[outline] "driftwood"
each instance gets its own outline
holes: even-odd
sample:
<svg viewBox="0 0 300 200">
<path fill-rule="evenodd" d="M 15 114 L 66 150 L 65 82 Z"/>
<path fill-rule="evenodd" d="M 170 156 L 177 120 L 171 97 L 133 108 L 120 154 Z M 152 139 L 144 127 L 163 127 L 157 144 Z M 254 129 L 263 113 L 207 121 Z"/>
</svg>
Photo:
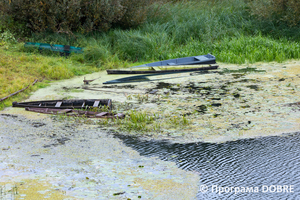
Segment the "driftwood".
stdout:
<svg viewBox="0 0 300 200">
<path fill-rule="evenodd" d="M 10 97 L 15 95 L 27 89 L 30 85 L 28 85 L 28 86 L 18 91 L 13 93 L 8 96 L 4 97 L 5 98 L 0 99 L 0 102 L 4 100 L 9 98 Z M 37 78 L 31 85 L 34 85 L 38 80 Z"/>
<path fill-rule="evenodd" d="M 85 85 L 86 83 L 86 85 L 95 80 L 100 78 L 102 77 L 94 78 L 96 79 L 87 80 L 86 81 L 85 76 L 83 81 Z"/>
</svg>

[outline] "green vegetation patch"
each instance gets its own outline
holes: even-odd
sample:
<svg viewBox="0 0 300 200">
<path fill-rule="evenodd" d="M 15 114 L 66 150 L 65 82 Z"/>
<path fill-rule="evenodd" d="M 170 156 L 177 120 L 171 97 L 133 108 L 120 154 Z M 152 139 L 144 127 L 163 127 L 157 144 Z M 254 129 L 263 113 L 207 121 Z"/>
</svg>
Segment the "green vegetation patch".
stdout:
<svg viewBox="0 0 300 200">
<path fill-rule="evenodd" d="M 30 92 L 36 90 L 41 87 L 45 87 L 50 80 L 58 80 L 70 78 L 76 75 L 81 75 L 97 71 L 95 67 L 91 66 L 87 66 L 74 61 L 70 59 L 66 59 L 62 57 L 57 57 L 45 56 L 28 53 L 21 53 L 16 51 L 10 50 L 11 46 L 8 46 L 6 51 L 6 47 L 0 47 L 0 83 L 1 81 L 0 90 L 1 98 L 5 97 L 26 87 L 32 84 L 37 78 L 40 82 L 21 93 L 12 98 L 6 100 L 0 105 L 0 109 L 6 106 L 11 106 L 12 101 L 15 101 L 26 98 Z"/>
<path fill-rule="evenodd" d="M 147 11 L 147 18 L 145 18 L 145 23 L 126 29 L 120 29 L 121 25 L 113 28 L 106 32 L 101 32 L 97 31 L 86 35 L 76 32 L 69 34 L 64 34 L 44 32 L 30 36 L 30 41 L 47 43 L 64 44 L 85 48 L 83 55 L 73 55 L 71 59 L 83 63 L 96 66 L 100 69 L 121 68 L 136 65 L 131 63 L 145 63 L 149 62 L 190 56 L 203 55 L 210 53 L 216 56 L 217 61 L 221 62 L 243 64 L 241 63 L 267 62 L 274 61 L 281 62 L 290 59 L 299 59 L 299 34 L 300 28 L 297 26 L 291 26 L 281 21 L 281 23 L 274 23 L 259 17 L 254 17 L 251 11 L 252 7 L 249 1 L 239 0 L 220 1 L 192 1 L 156 3 L 151 5 L 151 9 Z"/>
</svg>

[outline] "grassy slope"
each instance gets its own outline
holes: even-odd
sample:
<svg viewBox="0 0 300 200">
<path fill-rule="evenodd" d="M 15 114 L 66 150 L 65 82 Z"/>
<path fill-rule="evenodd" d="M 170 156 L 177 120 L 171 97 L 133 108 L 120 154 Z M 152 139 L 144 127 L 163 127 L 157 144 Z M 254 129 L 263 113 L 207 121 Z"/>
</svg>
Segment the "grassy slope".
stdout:
<svg viewBox="0 0 300 200">
<path fill-rule="evenodd" d="M 18 101 L 28 97 L 31 91 L 36 90 L 41 87 L 45 87 L 49 81 L 53 80 L 57 80 L 70 78 L 76 75 L 80 75 L 93 72 L 97 70 L 95 67 L 82 64 L 74 60 L 56 56 L 45 56 L 38 54 L 28 53 L 22 52 L 23 48 L 23 44 L 17 44 L 11 45 L 7 44 L 0 47 L 0 94 L 0 98 L 6 97 L 10 94 L 22 89 L 29 85 L 33 83 L 36 78 L 40 81 L 34 86 L 29 88 L 23 92 L 15 96 L 4 101 L 0 105 L 0 109 L 6 106 L 11 106 L 12 101 Z"/>
</svg>

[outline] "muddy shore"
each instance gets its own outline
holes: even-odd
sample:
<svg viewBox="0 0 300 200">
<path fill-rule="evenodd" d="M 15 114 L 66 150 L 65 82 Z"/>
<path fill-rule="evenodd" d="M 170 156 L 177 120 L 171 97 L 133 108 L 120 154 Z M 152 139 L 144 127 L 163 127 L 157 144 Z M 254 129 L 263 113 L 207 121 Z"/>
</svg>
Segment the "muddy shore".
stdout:
<svg viewBox="0 0 300 200">
<path fill-rule="evenodd" d="M 126 75 L 107 75 L 105 71 L 71 79 L 52 83 L 49 87 L 38 90 L 27 100 L 47 100 L 69 98 L 82 99 L 107 98 L 112 99 L 116 111 L 123 112 L 134 110 L 145 112 L 150 116 L 160 116 L 149 127 L 145 134 L 138 131 L 127 133 L 123 131 L 122 134 L 130 134 L 153 139 L 166 139 L 172 142 L 184 143 L 195 142 L 220 142 L 271 135 L 279 135 L 283 133 L 299 131 L 300 112 L 296 104 L 292 104 L 299 101 L 300 65 L 300 60 L 292 60 L 282 63 L 261 63 L 237 65 L 219 64 L 219 69 L 197 73 L 186 73 L 166 75 L 146 76 L 137 82 L 117 84 L 102 84 L 107 81 L 127 77 Z M 97 79 L 88 85 L 83 84 L 84 79 Z M 184 115 L 189 125 L 180 124 L 180 120 Z M 151 127 L 160 127 L 159 131 L 151 131 Z"/>
</svg>

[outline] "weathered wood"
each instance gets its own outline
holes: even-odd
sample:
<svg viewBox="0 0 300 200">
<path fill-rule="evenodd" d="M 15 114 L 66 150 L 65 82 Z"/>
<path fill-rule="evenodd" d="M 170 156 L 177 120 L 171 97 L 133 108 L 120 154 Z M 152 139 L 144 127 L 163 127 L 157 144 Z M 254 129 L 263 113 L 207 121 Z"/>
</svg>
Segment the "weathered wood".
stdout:
<svg viewBox="0 0 300 200">
<path fill-rule="evenodd" d="M 73 108 L 82 109 L 90 109 L 95 107 L 99 107 L 106 106 L 111 109 L 112 107 L 112 103 L 111 99 L 78 99 L 80 100 L 74 99 L 76 100 L 59 100 L 39 101 L 23 102 L 17 103 L 19 102 L 13 102 L 12 105 L 14 107 L 22 107 L 41 108 L 48 108 L 67 109 L 75 109 Z"/>
</svg>

